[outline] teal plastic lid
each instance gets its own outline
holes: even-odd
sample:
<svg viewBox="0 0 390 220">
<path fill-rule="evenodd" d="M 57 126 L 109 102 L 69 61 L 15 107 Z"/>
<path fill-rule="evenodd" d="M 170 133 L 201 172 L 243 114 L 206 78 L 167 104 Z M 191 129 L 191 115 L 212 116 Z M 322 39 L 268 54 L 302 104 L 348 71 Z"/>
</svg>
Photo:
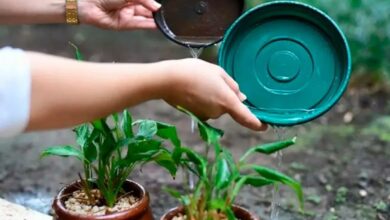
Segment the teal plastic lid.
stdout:
<svg viewBox="0 0 390 220">
<path fill-rule="evenodd" d="M 226 33 L 219 52 L 219 63 L 238 83 L 242 92 L 247 95 L 248 99 L 245 103 L 254 114 L 261 120 L 272 125 L 283 126 L 289 126 L 308 122 L 322 115 L 335 105 L 346 89 L 350 77 L 351 67 L 351 60 L 349 48 L 347 41 L 341 30 L 331 18 L 324 13 L 306 4 L 280 1 L 261 5 L 246 12 L 234 23 Z"/>
</svg>

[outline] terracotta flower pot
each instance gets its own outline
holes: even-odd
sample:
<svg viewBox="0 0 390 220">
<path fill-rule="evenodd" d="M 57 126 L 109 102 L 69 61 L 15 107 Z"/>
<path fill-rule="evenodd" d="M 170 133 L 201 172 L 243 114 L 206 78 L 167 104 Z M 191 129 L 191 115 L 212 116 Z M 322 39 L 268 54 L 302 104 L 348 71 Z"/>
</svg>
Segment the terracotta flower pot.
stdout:
<svg viewBox="0 0 390 220">
<path fill-rule="evenodd" d="M 247 210 L 239 206 L 233 206 L 233 210 L 237 219 L 244 220 L 259 220 L 258 218 Z M 182 207 L 178 207 L 173 209 L 172 209 L 163 216 L 162 216 L 160 220 L 172 220 L 172 218 L 176 216 L 180 213 L 183 214 L 184 212 L 184 208 Z"/>
<path fill-rule="evenodd" d="M 149 204 L 150 201 L 149 196 L 145 189 L 139 184 L 133 181 L 127 180 L 124 184 L 124 189 L 129 192 L 133 192 L 140 200 L 134 207 L 128 210 L 120 212 L 107 215 L 93 216 L 81 216 L 75 215 L 71 213 L 66 209 L 64 204 L 67 198 L 75 191 L 80 189 L 80 183 L 81 182 L 77 181 L 69 185 L 64 187 L 58 194 L 54 200 L 52 205 L 54 210 L 55 215 L 54 219 L 61 220 L 125 220 L 153 220 L 152 213 Z"/>
</svg>

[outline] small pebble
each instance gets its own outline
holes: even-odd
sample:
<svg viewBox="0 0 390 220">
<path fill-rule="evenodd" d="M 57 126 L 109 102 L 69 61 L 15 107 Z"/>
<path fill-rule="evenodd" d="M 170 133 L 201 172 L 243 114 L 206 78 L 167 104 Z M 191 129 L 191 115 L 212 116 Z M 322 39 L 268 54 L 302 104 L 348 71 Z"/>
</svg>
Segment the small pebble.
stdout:
<svg viewBox="0 0 390 220">
<path fill-rule="evenodd" d="M 352 112 L 348 112 L 344 115 L 343 120 L 345 123 L 349 123 L 352 122 L 353 118 L 354 118 L 354 114 Z"/>
<path fill-rule="evenodd" d="M 100 209 L 96 206 L 93 206 L 92 210 L 90 210 L 94 213 L 98 212 L 99 210 Z"/>
<path fill-rule="evenodd" d="M 362 197 L 366 197 L 368 193 L 366 193 L 368 192 L 364 190 L 360 190 L 359 193 L 360 196 Z"/>
</svg>

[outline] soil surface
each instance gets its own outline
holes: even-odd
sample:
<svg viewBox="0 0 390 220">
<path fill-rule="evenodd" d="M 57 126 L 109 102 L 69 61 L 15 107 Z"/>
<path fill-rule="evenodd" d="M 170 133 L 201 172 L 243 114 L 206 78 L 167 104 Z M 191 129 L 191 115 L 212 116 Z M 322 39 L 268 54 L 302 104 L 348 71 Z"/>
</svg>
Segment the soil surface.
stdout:
<svg viewBox="0 0 390 220">
<path fill-rule="evenodd" d="M 250 146 L 283 138 L 298 137 L 298 143 L 293 147 L 283 152 L 282 164 L 278 166 L 278 157 L 263 157 L 253 158 L 253 162 L 278 168 L 302 182 L 305 193 L 305 214 L 297 212 L 297 201 L 290 189 L 282 186 L 280 194 L 279 220 L 299 220 L 303 219 L 324 220 L 390 220 L 390 112 L 389 93 L 369 88 L 351 88 L 338 105 L 320 119 L 307 124 L 290 128 L 271 128 L 265 133 L 256 133 L 243 128 L 226 116 L 212 123 L 226 131 L 223 144 L 231 148 L 237 157 Z M 102 62 L 122 62 L 126 61 L 137 62 L 150 62 L 167 59 L 188 57 L 188 50 L 168 42 L 159 32 L 113 32 L 84 27 L 49 26 L 0 27 L 0 46 L 8 45 L 65 56 L 72 57 L 72 49 L 66 42 L 71 41 L 79 45 L 87 60 Z M 0 197 L 49 213 L 52 199 L 61 187 L 77 178 L 76 170 L 82 172 L 77 160 L 53 158 L 39 160 L 39 153 L 48 146 L 70 144 L 74 143 L 73 133 L 69 129 L 56 131 L 24 134 L 12 139 L 0 140 Z M 165 172 L 153 165 L 149 165 L 134 173 L 131 178 L 145 185 L 151 196 L 151 204 L 156 220 L 169 209 L 177 206 L 178 202 L 163 191 L 161 186 L 180 187 L 182 173 L 174 180 Z M 198 149 L 204 148 L 196 134 L 191 134 L 191 121 L 186 117 L 161 101 L 152 101 L 131 109 L 135 118 L 150 118 L 176 124 L 186 144 Z M 237 203 L 257 214 L 264 220 L 269 219 L 273 187 L 259 189 L 244 188 Z M 207 50 L 204 57 L 211 57 Z"/>
<path fill-rule="evenodd" d="M 99 190 L 94 189 L 90 191 L 91 198 L 88 197 L 86 193 L 80 190 L 73 192 L 71 196 L 65 201 L 65 205 L 66 209 L 73 213 L 77 215 L 96 215 L 94 216 L 110 214 L 127 210 L 131 209 L 139 200 L 139 199 L 130 194 L 131 195 L 125 195 L 118 197 L 118 200 L 113 207 L 109 207 L 103 204 L 103 196 Z"/>
</svg>

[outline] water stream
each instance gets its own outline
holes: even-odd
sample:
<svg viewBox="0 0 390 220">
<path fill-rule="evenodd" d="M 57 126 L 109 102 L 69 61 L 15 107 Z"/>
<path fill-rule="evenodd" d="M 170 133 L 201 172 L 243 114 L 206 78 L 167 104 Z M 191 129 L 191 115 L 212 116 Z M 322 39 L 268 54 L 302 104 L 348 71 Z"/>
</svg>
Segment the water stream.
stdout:
<svg viewBox="0 0 390 220">
<path fill-rule="evenodd" d="M 198 59 L 203 51 L 203 48 L 195 48 L 188 46 L 190 53 L 192 57 L 193 58 Z"/>
<path fill-rule="evenodd" d="M 192 57 L 193 58 L 198 59 L 203 51 L 203 48 L 195 48 L 188 46 L 190 53 Z M 195 177 L 193 173 L 189 171 L 188 171 L 187 175 L 189 187 L 190 190 L 193 190 L 195 186 Z M 195 132 L 195 128 L 196 124 L 194 120 L 191 119 L 191 132 L 193 133 Z"/>
<path fill-rule="evenodd" d="M 276 184 L 273 189 L 272 196 L 271 211 L 270 220 L 278 220 L 279 218 L 280 195 L 279 189 L 279 185 Z M 272 127 L 278 141 L 280 141 L 286 138 L 287 131 L 287 127 L 280 127 L 274 126 Z M 283 155 L 282 151 L 280 151 L 276 153 L 275 152 L 274 156 L 277 160 L 277 167 L 278 169 L 282 168 L 283 164 Z"/>
</svg>

